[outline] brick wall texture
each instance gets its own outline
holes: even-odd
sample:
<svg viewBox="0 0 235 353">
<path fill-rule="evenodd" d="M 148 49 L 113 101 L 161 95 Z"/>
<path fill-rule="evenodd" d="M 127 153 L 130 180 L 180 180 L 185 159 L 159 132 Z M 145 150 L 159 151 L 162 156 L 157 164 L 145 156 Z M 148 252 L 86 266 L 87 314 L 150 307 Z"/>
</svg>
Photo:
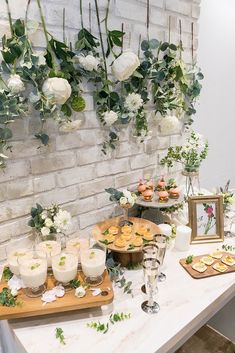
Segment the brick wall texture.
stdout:
<svg viewBox="0 0 235 353">
<path fill-rule="evenodd" d="M 30 209 L 37 201 L 45 206 L 56 201 L 73 214 L 73 224 L 70 232 L 77 230 L 83 235 L 88 235 L 93 224 L 114 214 L 114 205 L 108 201 L 108 196 L 104 191 L 104 187 L 111 187 L 122 188 L 134 185 L 141 176 L 154 175 L 159 176 L 167 171 L 159 165 L 159 161 L 169 145 L 179 143 L 183 137 L 179 134 L 172 136 L 161 136 L 154 124 L 151 128 L 153 132 L 151 140 L 138 145 L 132 140 L 130 132 L 127 128 L 122 132 L 119 146 L 112 156 L 103 156 L 101 150 L 104 133 L 96 117 L 92 95 L 88 86 L 84 84 L 83 90 L 87 105 L 86 110 L 78 116 L 83 118 L 83 126 L 78 132 L 67 134 L 59 133 L 56 124 L 52 121 L 48 121 L 46 128 L 50 135 L 51 141 L 49 147 L 38 148 L 38 141 L 33 137 L 39 125 L 39 118 L 35 114 L 13 124 L 14 141 L 12 141 L 13 151 L 9 156 L 8 166 L 5 171 L 0 173 L 0 259 L 4 254 L 4 248 L 11 237 L 22 237 L 30 233 L 31 229 L 27 225 Z M 194 22 L 194 47 L 196 56 L 198 28 L 197 22 L 200 12 L 200 0 L 150 0 L 150 38 L 157 38 L 163 40 L 169 40 L 169 18 L 171 31 L 171 40 L 177 44 L 179 40 L 179 18 L 182 22 L 182 37 L 184 48 L 184 57 L 187 62 L 191 63 L 191 23 Z M 124 47 L 130 47 L 137 52 L 139 35 L 144 39 L 146 35 L 146 0 L 111 0 L 109 27 L 113 29 L 120 29 L 123 22 L 126 33 Z M 49 31 L 59 39 L 62 39 L 62 21 L 63 7 L 66 11 L 66 37 L 68 41 L 74 41 L 80 26 L 79 0 L 42 0 L 42 2 Z M 13 18 L 25 17 L 26 0 L 10 0 Z M 9 32 L 6 9 L 4 0 L 0 0 L 0 36 Z M 42 50 L 45 43 L 41 28 L 31 37 L 36 48 Z M 35 0 L 32 0 L 28 19 L 39 20 L 39 15 Z M 94 4 L 91 0 L 92 14 L 91 22 L 93 33 L 98 36 L 96 19 L 94 11 Z M 88 25 L 88 17 L 89 0 L 83 0 L 85 26 Z M 100 13 L 103 18 L 107 4 L 107 0 L 99 0 Z"/>
</svg>

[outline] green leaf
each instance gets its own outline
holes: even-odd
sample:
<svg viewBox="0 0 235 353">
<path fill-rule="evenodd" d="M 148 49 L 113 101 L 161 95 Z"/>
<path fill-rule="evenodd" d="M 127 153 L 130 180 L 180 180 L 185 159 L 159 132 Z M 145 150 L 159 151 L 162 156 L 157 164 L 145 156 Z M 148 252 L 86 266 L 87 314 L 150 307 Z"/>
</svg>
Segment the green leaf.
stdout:
<svg viewBox="0 0 235 353">
<path fill-rule="evenodd" d="M 63 104 L 61 107 L 61 111 L 63 112 L 65 116 L 71 117 L 72 113 L 72 111 L 71 109 L 67 104 Z"/>
<path fill-rule="evenodd" d="M 162 71 L 158 71 L 154 76 L 155 80 L 158 82 L 159 80 L 159 82 L 163 80 L 164 80 L 165 76 L 165 73 Z"/>
<path fill-rule="evenodd" d="M 151 39 L 149 42 L 149 47 L 152 49 L 157 49 L 159 47 L 160 43 L 157 39 Z"/>
<path fill-rule="evenodd" d="M 8 128 L 0 128 L 0 140 L 7 140 L 11 138 L 12 136 L 12 131 Z"/>
<path fill-rule="evenodd" d="M 176 51 L 177 50 L 177 46 L 174 44 L 170 44 L 169 47 L 171 50 Z"/>
<path fill-rule="evenodd" d="M 24 22 L 22 20 L 18 19 L 17 19 L 13 25 L 13 30 L 16 35 L 16 36 L 20 37 L 24 35 L 25 33 L 25 29 Z"/>
<path fill-rule="evenodd" d="M 120 100 L 119 96 L 116 92 L 112 92 L 110 93 L 110 97 L 114 102 L 118 102 Z"/>
<path fill-rule="evenodd" d="M 41 133 L 43 134 L 35 134 L 35 137 L 40 140 L 43 145 L 47 146 L 49 141 L 49 136 L 47 134 Z"/>
<path fill-rule="evenodd" d="M 144 51 L 147 51 L 148 50 L 150 46 L 148 41 L 147 40 L 143 40 L 145 41 L 142 41 L 141 45 L 141 49 Z"/>
<path fill-rule="evenodd" d="M 161 44 L 160 49 L 161 51 L 165 51 L 169 46 L 169 43 L 165 42 Z"/>
<path fill-rule="evenodd" d="M 72 99 L 71 104 L 72 109 L 77 112 L 80 112 L 84 110 L 86 106 L 86 103 L 83 97 L 79 96 L 78 98 L 78 96 L 74 96 Z"/>
</svg>

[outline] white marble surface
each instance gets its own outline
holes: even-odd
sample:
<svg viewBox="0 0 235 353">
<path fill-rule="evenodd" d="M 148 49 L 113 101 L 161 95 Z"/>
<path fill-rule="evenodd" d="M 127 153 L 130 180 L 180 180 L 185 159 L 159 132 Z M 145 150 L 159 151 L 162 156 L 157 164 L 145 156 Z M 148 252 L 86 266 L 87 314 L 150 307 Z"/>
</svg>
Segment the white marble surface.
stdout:
<svg viewBox="0 0 235 353">
<path fill-rule="evenodd" d="M 139 289 L 142 283 L 142 270 L 128 271 L 126 276 L 133 281 L 134 297 L 122 293 L 122 289 L 115 289 L 115 301 L 108 306 L 99 309 L 85 310 L 47 317 L 10 322 L 10 326 L 27 353 L 74 353 L 78 352 L 85 353 L 162 353 L 173 352 L 177 348 L 235 295 L 235 273 L 227 274 L 199 280 L 191 278 L 179 264 L 179 259 L 190 254 L 204 254 L 221 246 L 221 242 L 216 244 L 192 245 L 188 252 L 179 252 L 173 249 L 168 251 L 164 271 L 167 276 L 167 281 L 159 284 L 159 291 L 157 300 L 161 308 L 160 312 L 153 316 L 145 314 L 141 309 L 141 304 L 145 297 Z M 131 313 L 131 319 L 114 325 L 106 334 L 98 333 L 94 330 L 86 327 L 86 323 L 95 320 L 106 321 L 111 312 L 120 312 Z M 55 327 L 61 327 L 64 331 L 66 345 L 62 346 L 55 338 Z M 235 246 L 235 238 L 224 241 Z"/>
</svg>

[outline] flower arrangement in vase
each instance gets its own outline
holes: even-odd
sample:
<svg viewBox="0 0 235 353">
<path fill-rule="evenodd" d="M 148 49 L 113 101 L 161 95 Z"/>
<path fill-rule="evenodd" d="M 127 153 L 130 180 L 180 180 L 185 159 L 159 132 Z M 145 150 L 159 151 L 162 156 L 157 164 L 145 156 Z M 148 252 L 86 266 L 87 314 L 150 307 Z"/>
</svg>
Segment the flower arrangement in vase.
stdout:
<svg viewBox="0 0 235 353">
<path fill-rule="evenodd" d="M 134 205 L 136 201 L 137 197 L 135 193 L 130 191 L 126 189 L 120 191 L 114 188 L 109 188 L 104 190 L 111 195 L 110 197 L 110 201 L 114 201 L 123 209 L 124 213 L 123 220 L 121 220 L 120 224 L 125 225 L 123 224 L 128 224 L 132 223 L 128 220 L 128 209 L 132 208 Z"/>
</svg>

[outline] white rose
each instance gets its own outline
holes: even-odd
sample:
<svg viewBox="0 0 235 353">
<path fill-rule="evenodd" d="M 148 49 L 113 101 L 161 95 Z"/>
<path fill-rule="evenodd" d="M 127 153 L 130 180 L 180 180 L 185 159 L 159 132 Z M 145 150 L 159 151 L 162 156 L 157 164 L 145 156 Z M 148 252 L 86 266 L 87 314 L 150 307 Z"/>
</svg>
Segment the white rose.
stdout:
<svg viewBox="0 0 235 353">
<path fill-rule="evenodd" d="M 41 230 L 42 235 L 45 236 L 49 235 L 50 233 L 50 229 L 47 227 L 42 227 Z"/>
<path fill-rule="evenodd" d="M 127 204 L 128 201 L 126 197 L 121 197 L 119 201 L 120 205 L 124 205 Z"/>
<path fill-rule="evenodd" d="M 46 79 L 44 83 L 43 82 L 42 90 L 44 94 L 49 100 L 53 100 L 56 104 L 60 104 L 61 105 L 65 103 L 71 95 L 71 87 L 69 83 L 66 79 L 55 77 L 51 78 Z"/>
<path fill-rule="evenodd" d="M 47 211 L 44 210 L 41 214 L 41 219 L 45 220 L 47 217 Z"/>
<path fill-rule="evenodd" d="M 19 93 L 25 90 L 24 84 L 21 79 L 19 75 L 15 74 L 13 75 L 11 75 L 7 82 L 8 87 L 12 93 L 18 94 Z"/>
<path fill-rule="evenodd" d="M 86 70 L 88 71 L 92 71 L 95 70 L 96 72 L 99 64 L 99 59 L 98 59 L 91 55 L 86 55 L 88 56 L 79 56 L 78 59 L 79 64 Z"/>
<path fill-rule="evenodd" d="M 140 95 L 135 93 L 128 94 L 125 101 L 125 106 L 129 111 L 133 112 L 138 111 L 138 110 L 143 104 L 143 100 Z"/>
<path fill-rule="evenodd" d="M 118 116 L 117 113 L 111 110 L 109 111 L 108 111 L 103 114 L 103 118 L 105 122 L 108 126 L 111 126 L 114 122 L 118 120 Z"/>
<path fill-rule="evenodd" d="M 180 131 L 180 126 L 181 126 L 179 121 L 177 117 L 175 116 L 167 116 L 161 119 L 159 126 L 160 125 L 161 132 L 164 134 L 172 134 Z"/>
<path fill-rule="evenodd" d="M 53 223 L 51 219 L 50 218 L 46 218 L 45 221 L 45 226 L 49 228 L 52 227 Z"/>
<path fill-rule="evenodd" d="M 72 132 L 77 130 L 81 127 L 82 121 L 82 120 L 77 119 L 79 120 L 75 120 L 70 122 L 66 122 L 61 125 L 59 129 L 62 132 Z"/>
<path fill-rule="evenodd" d="M 123 53 L 113 62 L 112 67 L 112 72 L 116 79 L 120 81 L 123 81 L 129 78 L 139 66 L 140 62 L 138 57 L 135 53 L 128 51 Z"/>
<path fill-rule="evenodd" d="M 12 288 L 11 291 L 11 295 L 15 297 L 16 296 L 18 295 L 18 290 L 16 288 Z"/>
</svg>

